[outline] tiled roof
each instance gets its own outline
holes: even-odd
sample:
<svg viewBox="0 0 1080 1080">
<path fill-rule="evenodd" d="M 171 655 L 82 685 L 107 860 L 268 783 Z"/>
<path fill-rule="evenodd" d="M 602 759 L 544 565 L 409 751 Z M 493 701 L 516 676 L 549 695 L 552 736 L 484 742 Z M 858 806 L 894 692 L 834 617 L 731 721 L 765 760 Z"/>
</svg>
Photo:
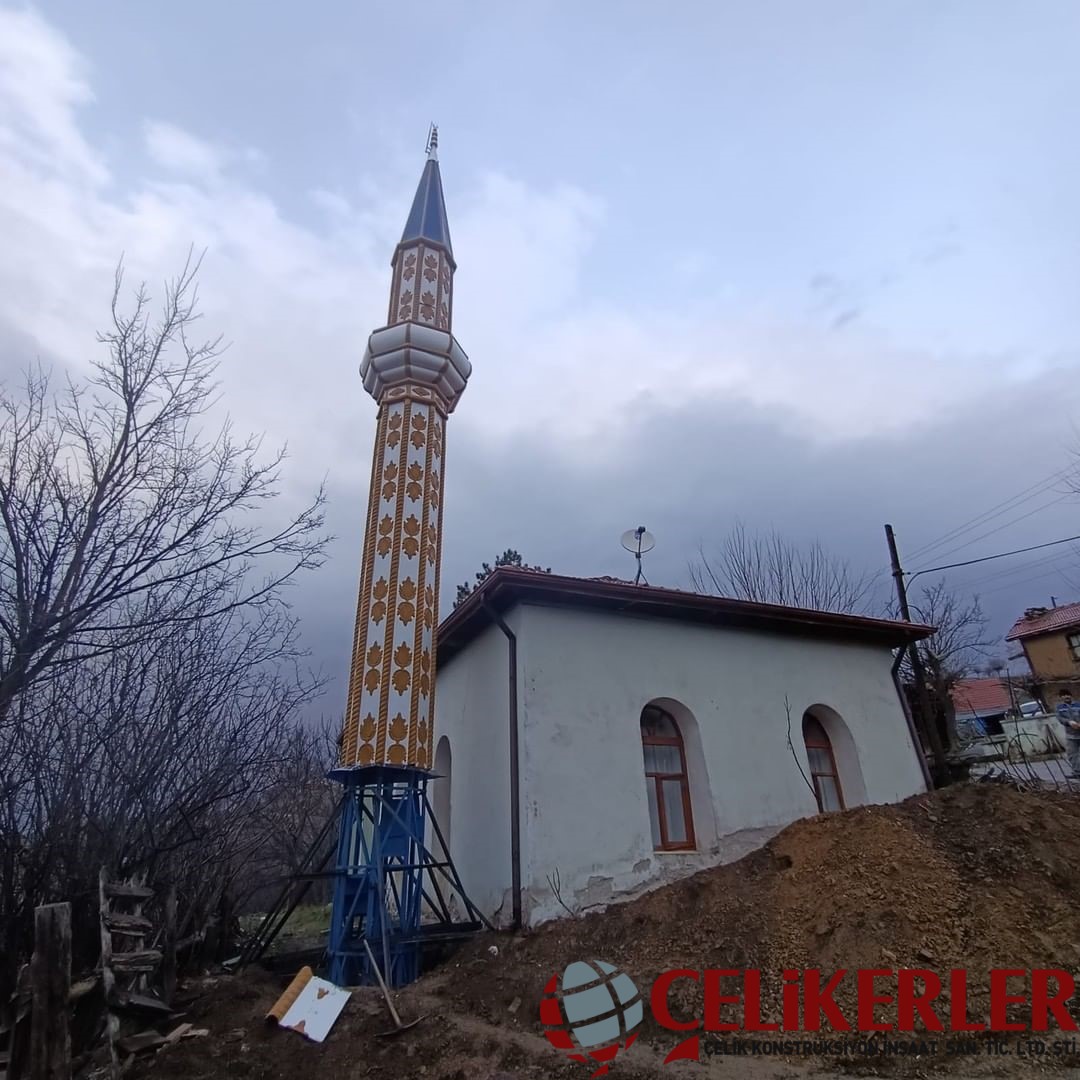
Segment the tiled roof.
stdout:
<svg viewBox="0 0 1080 1080">
<path fill-rule="evenodd" d="M 991 714 L 1008 711 L 1012 706 L 1008 687 L 1003 680 L 996 678 L 972 678 L 959 680 L 950 692 L 953 704 L 958 714 Z"/>
<path fill-rule="evenodd" d="M 555 607 L 589 609 L 637 617 L 658 618 L 723 627 L 739 627 L 815 638 L 860 642 L 893 648 L 930 636 L 931 627 L 899 621 L 732 599 L 605 578 L 582 578 L 536 572 L 525 568 L 499 566 L 457 606 L 439 627 L 438 663 L 448 660 L 492 621 L 493 615 L 523 602 Z"/>
<path fill-rule="evenodd" d="M 1030 617 L 1025 616 L 1016 621 L 1006 636 L 1006 640 L 1017 640 L 1075 627 L 1080 627 L 1080 602 L 1047 609 L 1044 613 Z"/>
</svg>

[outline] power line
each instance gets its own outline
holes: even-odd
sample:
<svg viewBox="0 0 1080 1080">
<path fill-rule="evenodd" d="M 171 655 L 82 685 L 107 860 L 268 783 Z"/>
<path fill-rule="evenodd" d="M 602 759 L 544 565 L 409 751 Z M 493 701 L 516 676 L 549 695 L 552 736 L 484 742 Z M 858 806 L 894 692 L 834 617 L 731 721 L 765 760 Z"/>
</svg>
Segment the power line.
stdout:
<svg viewBox="0 0 1080 1080">
<path fill-rule="evenodd" d="M 1019 506 L 1049 489 L 1058 480 L 1075 471 L 1076 465 L 1070 465 L 1053 472 L 971 519 L 947 532 L 935 540 L 929 542 L 909 553 L 909 558 L 920 558 L 967 532 Z"/>
<path fill-rule="evenodd" d="M 938 558 L 947 557 L 999 532 L 1073 496 L 1071 492 L 1067 492 L 1053 499 L 1022 514 L 1000 525 L 943 552 L 937 554 Z"/>
<path fill-rule="evenodd" d="M 1071 587 L 1072 583 L 1065 573 L 1064 569 L 1060 567 L 1052 567 L 1030 577 L 1009 581 L 989 589 L 983 590 L 985 595 L 990 595 L 1008 589 L 1057 576 Z"/>
<path fill-rule="evenodd" d="M 976 577 L 962 582 L 966 588 L 971 589 L 984 583 L 995 582 L 1007 578 L 1025 574 L 1043 566 L 1054 566 L 1063 567 L 1074 557 L 1067 552 L 1055 552 L 1050 555 L 1024 562 L 1016 566 Z"/>
<path fill-rule="evenodd" d="M 1056 540 L 1023 548 L 950 564 L 922 569 L 912 574 L 904 574 L 910 581 L 923 574 L 958 568 L 1043 549 L 1066 543 L 1080 540 L 1080 534 Z"/>
</svg>

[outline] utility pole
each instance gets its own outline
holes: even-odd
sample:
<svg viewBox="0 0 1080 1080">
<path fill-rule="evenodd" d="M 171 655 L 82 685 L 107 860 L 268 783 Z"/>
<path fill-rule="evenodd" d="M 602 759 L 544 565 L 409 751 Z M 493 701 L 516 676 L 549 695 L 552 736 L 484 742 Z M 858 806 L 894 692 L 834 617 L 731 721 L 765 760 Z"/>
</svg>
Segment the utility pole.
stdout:
<svg viewBox="0 0 1080 1080">
<path fill-rule="evenodd" d="M 921 727 L 929 742 L 935 765 L 935 776 L 939 786 L 946 781 L 947 765 L 943 743 L 931 705 L 925 672 L 917 642 L 909 644 L 909 655 L 915 683 L 918 706 L 922 721 Z M 890 554 L 891 567 L 902 618 L 911 623 L 911 617 L 904 578 L 904 573 L 901 567 L 894 532 L 890 523 L 884 526 Z"/>
</svg>

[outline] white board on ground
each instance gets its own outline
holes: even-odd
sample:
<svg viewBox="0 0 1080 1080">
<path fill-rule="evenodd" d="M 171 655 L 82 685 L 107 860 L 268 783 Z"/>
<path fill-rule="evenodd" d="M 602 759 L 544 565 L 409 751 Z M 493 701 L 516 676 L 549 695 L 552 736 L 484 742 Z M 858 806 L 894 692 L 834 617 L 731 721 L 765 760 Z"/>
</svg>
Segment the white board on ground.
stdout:
<svg viewBox="0 0 1080 1080">
<path fill-rule="evenodd" d="M 322 1042 L 336 1021 L 350 996 L 351 992 L 314 976 L 307 983 L 280 1022 L 280 1026 L 297 1031 L 316 1042 Z"/>
</svg>

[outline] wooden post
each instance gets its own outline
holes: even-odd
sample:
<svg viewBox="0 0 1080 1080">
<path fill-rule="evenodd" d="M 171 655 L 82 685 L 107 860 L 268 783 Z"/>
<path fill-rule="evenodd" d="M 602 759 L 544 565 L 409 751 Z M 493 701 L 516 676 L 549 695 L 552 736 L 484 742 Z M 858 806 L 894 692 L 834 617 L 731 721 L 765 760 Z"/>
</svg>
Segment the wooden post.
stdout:
<svg viewBox="0 0 1080 1080">
<path fill-rule="evenodd" d="M 168 887 L 165 899 L 165 920 L 163 940 L 163 965 L 162 970 L 163 994 L 165 1002 L 171 1004 L 175 992 L 177 973 L 177 899 L 175 883 Z"/>
<path fill-rule="evenodd" d="M 113 1077 L 119 1076 L 119 1065 L 116 1049 L 116 1039 L 119 1028 L 118 1018 L 112 1013 L 112 1001 L 115 983 L 112 967 L 112 937 L 108 926 L 109 898 L 107 893 L 108 877 L 106 868 L 102 867 L 99 874 L 99 911 L 101 942 L 101 984 L 105 1013 L 105 1032 L 109 1055 L 109 1075 Z"/>
<path fill-rule="evenodd" d="M 69 902 L 38 907 L 35 911 L 35 944 L 31 968 L 32 994 L 30 1080 L 71 1080 L 71 1050 L 69 1024 L 69 1002 L 71 971 L 71 908 Z"/>
</svg>

